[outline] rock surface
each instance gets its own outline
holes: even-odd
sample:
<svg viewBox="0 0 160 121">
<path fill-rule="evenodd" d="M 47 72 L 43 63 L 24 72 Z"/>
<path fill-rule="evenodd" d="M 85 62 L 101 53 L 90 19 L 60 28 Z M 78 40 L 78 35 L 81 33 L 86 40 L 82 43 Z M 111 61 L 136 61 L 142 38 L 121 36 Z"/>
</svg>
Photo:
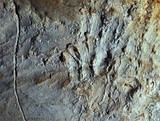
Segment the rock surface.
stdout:
<svg viewBox="0 0 160 121">
<path fill-rule="evenodd" d="M 19 110 L 14 93 L 14 86 L 13 79 L 14 65 L 13 61 L 14 53 L 14 49 L 17 33 L 17 20 L 15 16 L 16 11 L 20 24 L 20 33 L 17 51 L 17 79 L 16 79 L 19 101 L 27 121 L 160 121 L 160 30 L 160 0 L 14 0 L 15 4 L 10 0 L 0 0 L 0 91 L 0 121 L 22 121 L 22 115 Z"/>
</svg>

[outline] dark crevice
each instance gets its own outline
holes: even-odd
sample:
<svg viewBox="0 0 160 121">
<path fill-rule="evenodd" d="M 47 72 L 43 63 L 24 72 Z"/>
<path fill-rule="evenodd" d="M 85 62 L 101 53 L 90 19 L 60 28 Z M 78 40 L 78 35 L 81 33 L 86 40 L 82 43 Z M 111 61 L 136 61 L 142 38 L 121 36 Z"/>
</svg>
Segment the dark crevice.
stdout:
<svg viewBox="0 0 160 121">
<path fill-rule="evenodd" d="M 69 48 L 70 45 L 71 47 L 72 43 L 68 43 L 67 45 L 66 43 L 66 48 Z"/>
<path fill-rule="evenodd" d="M 92 78 L 94 75 L 93 62 L 96 55 L 95 52 L 91 57 L 89 68 L 91 72 L 92 76 L 91 74 Z"/>
<path fill-rule="evenodd" d="M 122 52 L 124 53 L 126 49 L 126 46 L 123 46 L 121 49 Z"/>
<path fill-rule="evenodd" d="M 126 97 L 126 101 L 132 101 L 134 95 L 138 90 L 139 88 L 140 90 L 142 86 L 140 82 L 136 79 L 133 81 L 136 81 L 136 86 L 133 86 L 125 84 L 125 86 L 130 86 L 131 88 L 128 92 Z"/>
<path fill-rule="evenodd" d="M 127 17 L 129 17 L 130 16 L 132 11 L 133 11 L 133 5 L 134 7 L 133 3 L 127 11 Z"/>
<path fill-rule="evenodd" d="M 63 56 L 63 52 L 62 52 L 59 57 L 59 58 L 61 62 L 65 62 L 66 60 L 64 54 Z"/>
<path fill-rule="evenodd" d="M 112 53 L 109 51 L 107 51 L 107 57 L 110 61 L 112 58 Z"/>
<path fill-rule="evenodd" d="M 105 15 L 102 14 L 100 17 L 101 22 L 101 26 L 99 27 L 102 27 L 105 23 Z M 103 32 L 101 28 L 98 34 L 99 38 L 102 38 Z"/>
<path fill-rule="evenodd" d="M 109 63 L 112 59 L 112 54 L 109 49 L 107 52 L 107 57 L 105 58 L 105 62 L 109 64 Z"/>
<path fill-rule="evenodd" d="M 74 51 L 77 58 L 80 59 L 80 54 L 76 46 L 71 46 L 73 47 L 73 51 Z"/>
</svg>

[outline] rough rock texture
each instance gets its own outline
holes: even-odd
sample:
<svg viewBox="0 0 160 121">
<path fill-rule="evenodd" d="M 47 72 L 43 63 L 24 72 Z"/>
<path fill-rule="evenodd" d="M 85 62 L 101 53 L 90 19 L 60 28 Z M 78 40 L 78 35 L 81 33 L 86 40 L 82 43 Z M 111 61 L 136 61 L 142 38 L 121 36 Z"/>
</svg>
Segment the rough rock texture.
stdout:
<svg viewBox="0 0 160 121">
<path fill-rule="evenodd" d="M 160 30 L 160 0 L 15 0 L 15 4 L 10 0 L 0 0 L 0 91 L 0 121 L 22 121 L 22 115 L 18 107 L 14 93 L 13 77 L 14 65 L 13 61 L 14 53 L 14 46 L 16 41 L 17 29 L 17 20 L 14 13 L 17 12 L 20 24 L 20 34 L 17 51 L 17 80 L 16 78 L 18 97 L 27 121 L 160 121 Z M 13 10 L 16 6 L 16 11 Z"/>
</svg>

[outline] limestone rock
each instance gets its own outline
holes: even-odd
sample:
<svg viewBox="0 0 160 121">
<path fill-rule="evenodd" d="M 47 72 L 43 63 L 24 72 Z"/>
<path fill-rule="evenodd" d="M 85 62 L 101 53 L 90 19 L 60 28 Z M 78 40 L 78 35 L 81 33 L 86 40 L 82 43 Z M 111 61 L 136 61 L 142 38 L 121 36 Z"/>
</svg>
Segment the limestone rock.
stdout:
<svg viewBox="0 0 160 121">
<path fill-rule="evenodd" d="M 67 0 L 14 0 L 14 4 L 12 0 L 0 0 L 0 91 L 0 121 L 22 121 L 22 115 L 19 109 L 14 93 L 14 78 L 13 74 L 14 70 L 14 47 L 16 42 L 17 30 L 17 25 L 16 12 L 18 17 L 20 30 L 16 54 L 17 76 L 16 80 L 17 86 L 17 92 L 19 97 L 19 101 L 27 121 L 160 121 L 160 66 L 159 62 L 160 58 L 160 0 Z"/>
</svg>

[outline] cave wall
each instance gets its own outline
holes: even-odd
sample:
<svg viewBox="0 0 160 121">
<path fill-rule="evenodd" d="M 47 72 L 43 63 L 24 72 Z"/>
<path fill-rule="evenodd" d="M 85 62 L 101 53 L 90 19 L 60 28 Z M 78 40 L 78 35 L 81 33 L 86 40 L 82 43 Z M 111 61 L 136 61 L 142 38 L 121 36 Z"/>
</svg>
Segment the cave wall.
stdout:
<svg viewBox="0 0 160 121">
<path fill-rule="evenodd" d="M 17 77 L 16 76 L 17 92 L 19 97 L 19 101 L 27 121 L 160 121 L 160 66 L 159 62 L 160 58 L 160 0 L 68 0 L 19 0 L 11 1 L 0 0 L 0 91 L 0 121 L 22 121 L 22 115 L 18 107 L 14 92 L 14 52 L 17 35 L 17 16 L 19 23 L 19 38 L 16 55 L 17 61 L 16 65 Z"/>
</svg>

